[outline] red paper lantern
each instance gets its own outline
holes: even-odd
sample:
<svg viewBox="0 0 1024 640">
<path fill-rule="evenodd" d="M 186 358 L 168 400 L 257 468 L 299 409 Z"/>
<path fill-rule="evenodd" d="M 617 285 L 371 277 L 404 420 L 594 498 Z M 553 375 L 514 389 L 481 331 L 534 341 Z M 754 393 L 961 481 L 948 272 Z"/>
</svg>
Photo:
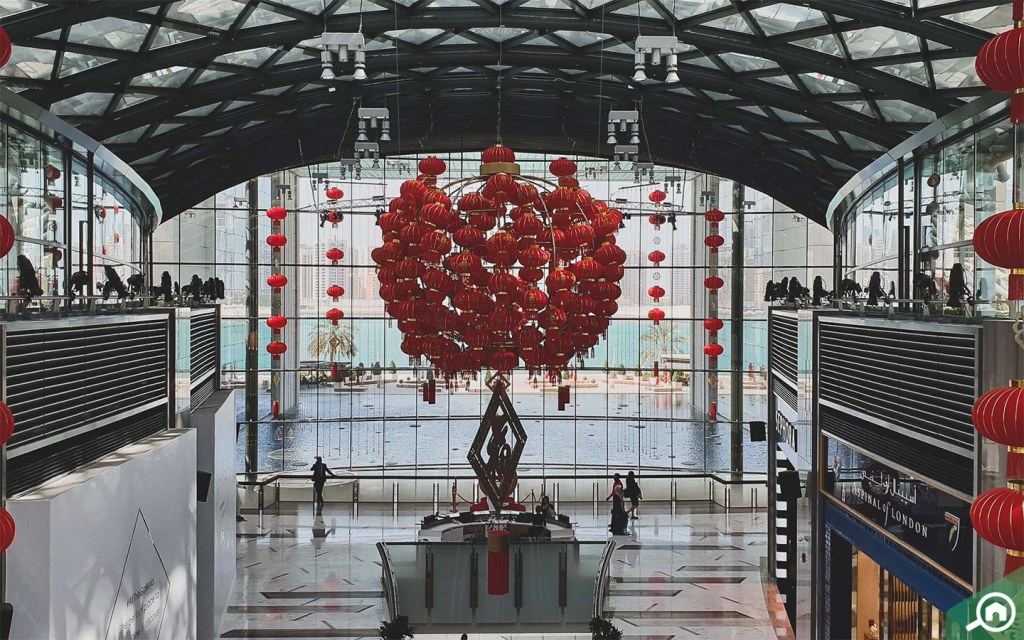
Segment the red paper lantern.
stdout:
<svg viewBox="0 0 1024 640">
<path fill-rule="evenodd" d="M 721 344 L 715 343 L 711 343 L 706 345 L 705 345 L 703 350 L 705 354 L 709 357 L 714 358 L 721 356 L 724 351 L 724 349 Z"/>
<path fill-rule="evenodd" d="M 276 251 L 283 247 L 287 244 L 287 237 L 282 234 L 277 233 L 273 233 L 267 237 L 266 242 L 269 245 Z"/>
<path fill-rule="evenodd" d="M 585 258 L 569 266 L 569 268 L 580 282 L 594 281 L 601 277 L 604 273 L 604 266 L 595 260 L 590 258 Z"/>
<path fill-rule="evenodd" d="M 1024 493 L 1007 487 L 987 491 L 976 498 L 971 507 L 970 512 L 971 523 L 978 534 L 990 543 L 1008 550 L 1004 575 L 1009 575 L 1024 565 Z"/>
<path fill-rule="evenodd" d="M 11 546 L 15 538 L 16 530 L 15 523 L 12 515 L 4 509 L 0 508 L 0 553 L 6 552 Z"/>
<path fill-rule="evenodd" d="M 1010 448 L 1007 461 L 1007 477 L 1011 479 L 1024 479 L 1024 388 L 1012 386 L 993 390 L 985 394 L 975 402 L 972 412 L 972 420 L 979 433 L 986 438 Z"/>
<path fill-rule="evenodd" d="M 330 285 L 326 290 L 326 294 L 332 298 L 337 303 L 338 299 L 344 295 L 344 290 L 341 286 L 337 285 Z"/>
<path fill-rule="evenodd" d="M 0 446 L 5 445 L 13 434 L 15 427 L 15 420 L 12 412 L 8 406 L 4 403 L 0 402 Z"/>
<path fill-rule="evenodd" d="M 712 249 L 716 249 L 720 247 L 724 244 L 724 239 L 721 235 L 715 234 L 710 234 L 705 238 L 704 243 L 706 246 Z"/>
<path fill-rule="evenodd" d="M 717 209 L 711 209 L 705 213 L 705 217 L 708 223 L 717 224 L 724 220 L 725 214 L 721 211 Z"/>
<path fill-rule="evenodd" d="M 1013 300 L 1024 299 L 1024 209 L 1013 209 L 992 216 L 981 222 L 975 229 L 973 243 L 977 255 L 990 264 L 1011 270 L 1009 284 L 1008 299 Z"/>
<path fill-rule="evenodd" d="M 332 322 L 333 325 L 337 325 L 339 320 L 340 320 L 344 317 L 344 313 L 339 309 L 335 308 L 331 308 L 325 312 L 325 317 Z"/>
<path fill-rule="evenodd" d="M 509 373 L 519 365 L 519 358 L 514 352 L 506 350 L 502 350 L 497 352 L 490 358 L 489 363 L 490 367 L 497 371 Z"/>
<path fill-rule="evenodd" d="M 515 154 L 513 150 L 500 144 L 496 144 L 482 152 L 481 157 L 483 163 L 511 163 L 515 162 Z"/>
<path fill-rule="evenodd" d="M 508 530 L 492 530 L 487 533 L 487 546 L 488 550 L 487 565 L 487 589 L 488 595 L 497 596 L 507 595 L 509 591 L 509 556 L 510 536 Z M 489 505 L 494 512 L 500 509 L 502 505 Z"/>
<path fill-rule="evenodd" d="M 1024 50 L 1021 46 L 1024 30 L 1020 25 L 1022 10 L 1021 3 L 1015 0 L 1013 6 L 1013 19 L 1016 26 L 1009 31 L 994 36 L 979 50 L 976 61 L 976 70 L 979 77 L 986 85 L 997 91 L 1011 94 L 1011 122 L 1016 123 L 1024 122 L 1024 61 Z"/>
<path fill-rule="evenodd" d="M 724 282 L 722 278 L 718 276 L 710 276 L 704 279 L 704 286 L 708 289 L 713 293 L 718 292 L 716 291 L 724 286 Z"/>
<path fill-rule="evenodd" d="M 560 178 L 574 175 L 577 171 L 577 167 L 576 163 L 564 157 L 560 157 L 550 163 L 549 168 L 550 173 Z"/>
<path fill-rule="evenodd" d="M 279 360 L 281 355 L 287 351 L 287 345 L 280 341 L 274 341 L 267 344 L 266 349 L 273 357 L 273 360 Z"/>
<path fill-rule="evenodd" d="M 0 215 L 0 258 L 4 257 L 9 254 L 13 247 L 15 240 L 15 232 L 13 226 L 5 216 Z"/>
<path fill-rule="evenodd" d="M 660 230 L 661 225 L 665 224 L 666 220 L 665 216 L 661 214 L 655 214 L 648 217 L 649 224 L 652 224 L 655 230 Z"/>
<path fill-rule="evenodd" d="M 419 161 L 418 166 L 419 173 L 428 176 L 437 176 L 443 173 L 446 169 L 446 163 L 441 159 L 433 155 L 429 155 Z"/>
<path fill-rule="evenodd" d="M 275 293 L 279 293 L 281 288 L 287 285 L 288 281 L 287 277 L 282 274 L 273 274 L 267 278 L 267 284 L 274 289 Z"/>
<path fill-rule="evenodd" d="M 651 296 L 654 301 L 657 302 L 665 295 L 665 290 L 661 287 L 656 285 L 649 288 L 648 291 L 649 296 Z"/>
<path fill-rule="evenodd" d="M 336 201 L 342 199 L 345 193 L 339 188 L 334 186 L 330 186 L 325 190 L 325 194 L 326 198 L 332 201 Z"/>
<path fill-rule="evenodd" d="M 13 51 L 12 42 L 9 35 L 3 27 L 0 27 L 0 68 L 6 65 L 10 60 Z"/>
<path fill-rule="evenodd" d="M 549 291 L 557 291 L 567 289 L 575 285 L 576 279 L 572 272 L 563 268 L 559 267 L 547 277 L 545 283 Z"/>
<path fill-rule="evenodd" d="M 60 170 L 56 167 L 52 165 L 47 165 L 44 169 L 44 177 L 48 182 L 52 183 L 59 179 L 62 174 Z"/>
<path fill-rule="evenodd" d="M 648 196 L 650 201 L 655 204 L 658 205 L 666 199 L 667 195 L 664 191 L 658 190 L 654 190 Z"/>
<path fill-rule="evenodd" d="M 326 255 L 325 253 L 327 259 L 331 260 L 332 265 L 337 265 L 344 257 L 344 252 L 337 248 L 332 248 L 327 250 Z"/>
<path fill-rule="evenodd" d="M 287 212 L 285 208 L 279 206 L 270 207 L 266 212 L 267 217 L 276 223 L 277 223 L 287 218 Z"/>
<path fill-rule="evenodd" d="M 661 250 L 655 250 L 649 253 L 648 258 L 655 266 L 659 266 L 661 262 L 665 260 L 666 256 Z"/>
<path fill-rule="evenodd" d="M 660 321 L 665 319 L 665 312 L 657 308 L 653 308 L 648 313 L 648 318 L 652 321 L 654 325 L 659 325 Z"/>
<path fill-rule="evenodd" d="M 268 318 L 266 322 L 267 324 L 274 332 L 276 334 L 288 324 L 288 320 L 285 316 L 277 315 L 273 315 Z"/>
<path fill-rule="evenodd" d="M 720 331 L 724 326 L 724 322 L 719 318 L 709 318 L 704 321 L 703 325 L 706 330 L 713 333 Z"/>
</svg>

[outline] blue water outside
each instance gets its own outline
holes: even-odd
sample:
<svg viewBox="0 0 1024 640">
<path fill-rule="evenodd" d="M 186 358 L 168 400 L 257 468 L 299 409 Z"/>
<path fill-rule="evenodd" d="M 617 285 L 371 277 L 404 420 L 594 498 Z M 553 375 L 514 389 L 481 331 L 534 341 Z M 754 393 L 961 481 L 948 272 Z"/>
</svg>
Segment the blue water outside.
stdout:
<svg viewBox="0 0 1024 640">
<path fill-rule="evenodd" d="M 365 470 L 398 470 L 404 467 L 445 470 L 466 465 L 466 454 L 477 429 L 488 398 L 477 393 L 460 391 L 449 396 L 439 389 L 436 405 L 425 404 L 415 389 L 398 389 L 392 384 L 362 393 L 334 392 L 327 386 L 303 390 L 295 418 L 325 420 L 317 423 L 263 423 L 259 424 L 259 470 L 268 471 L 308 468 L 314 455 L 322 455 L 333 468 Z M 729 424 L 694 421 L 687 390 L 672 394 L 600 393 L 575 395 L 573 404 L 563 414 L 558 412 L 554 393 L 516 393 L 514 384 L 511 397 L 529 436 L 522 465 L 534 469 L 551 467 L 644 468 L 690 472 L 730 471 Z M 766 470 L 765 443 L 745 443 L 743 468 L 749 472 Z M 764 395 L 745 397 L 747 413 L 763 411 Z M 238 468 L 244 468 L 244 437 L 238 438 Z M 260 410 L 262 416 L 269 412 L 269 394 L 262 394 Z M 243 407 L 240 399 L 238 408 L 241 419 Z M 719 399 L 728 406 L 728 396 Z"/>
</svg>

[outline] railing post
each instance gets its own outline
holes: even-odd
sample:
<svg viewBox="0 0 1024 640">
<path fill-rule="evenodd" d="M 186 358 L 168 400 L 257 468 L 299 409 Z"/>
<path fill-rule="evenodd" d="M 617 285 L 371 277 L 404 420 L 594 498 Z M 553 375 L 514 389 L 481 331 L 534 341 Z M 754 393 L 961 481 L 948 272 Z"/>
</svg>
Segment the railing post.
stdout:
<svg viewBox="0 0 1024 640">
<path fill-rule="evenodd" d="M 393 481 L 393 517 L 397 517 L 398 513 L 399 491 L 399 486 L 397 481 Z"/>
<path fill-rule="evenodd" d="M 559 508 L 559 483 L 555 482 L 554 485 L 554 490 L 553 494 L 554 494 L 553 506 L 556 513 L 558 512 Z"/>
<path fill-rule="evenodd" d="M 433 513 L 438 513 L 439 489 L 438 483 L 434 482 L 432 486 L 432 493 Z"/>
</svg>

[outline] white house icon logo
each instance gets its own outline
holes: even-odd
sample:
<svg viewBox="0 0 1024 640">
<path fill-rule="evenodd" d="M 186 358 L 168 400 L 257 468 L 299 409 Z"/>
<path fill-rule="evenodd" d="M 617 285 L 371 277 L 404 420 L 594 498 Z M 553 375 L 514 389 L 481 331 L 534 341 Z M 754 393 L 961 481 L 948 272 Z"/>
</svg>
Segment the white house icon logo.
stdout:
<svg viewBox="0 0 1024 640">
<path fill-rule="evenodd" d="M 1016 619 L 1016 606 L 1010 597 L 1000 592 L 991 592 L 979 599 L 975 607 L 975 619 L 966 626 L 966 631 L 971 631 L 979 627 L 990 633 L 1000 633 L 1010 628 Z"/>
</svg>

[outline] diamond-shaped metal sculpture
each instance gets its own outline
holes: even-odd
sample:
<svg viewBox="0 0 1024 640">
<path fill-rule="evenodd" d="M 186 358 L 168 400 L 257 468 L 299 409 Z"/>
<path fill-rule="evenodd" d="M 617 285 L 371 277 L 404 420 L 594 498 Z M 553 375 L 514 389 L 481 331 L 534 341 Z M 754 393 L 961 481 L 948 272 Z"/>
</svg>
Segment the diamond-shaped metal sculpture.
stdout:
<svg viewBox="0 0 1024 640">
<path fill-rule="evenodd" d="M 482 491 L 488 498 L 491 511 L 497 513 L 513 493 L 518 481 L 517 468 L 527 441 L 527 435 L 515 410 L 506 393 L 510 383 L 504 376 L 497 374 L 486 383 L 493 393 L 467 457 L 476 474 Z"/>
</svg>

